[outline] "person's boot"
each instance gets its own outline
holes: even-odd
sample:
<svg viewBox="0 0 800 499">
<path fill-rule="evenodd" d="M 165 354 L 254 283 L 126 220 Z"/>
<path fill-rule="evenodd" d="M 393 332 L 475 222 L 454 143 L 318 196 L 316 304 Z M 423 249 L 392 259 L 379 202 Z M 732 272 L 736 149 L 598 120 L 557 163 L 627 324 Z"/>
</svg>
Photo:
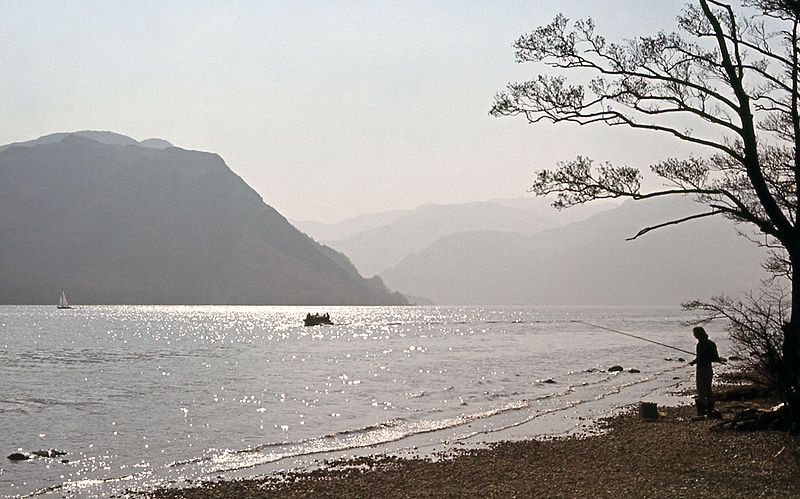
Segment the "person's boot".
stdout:
<svg viewBox="0 0 800 499">
<path fill-rule="evenodd" d="M 722 419 L 722 414 L 714 408 L 714 402 L 713 400 L 709 402 L 706 412 L 706 417 L 709 419 Z"/>
<path fill-rule="evenodd" d="M 697 415 L 698 417 L 702 417 L 706 415 L 706 411 L 705 404 L 699 399 L 697 399 L 695 404 L 696 406 Z"/>
<path fill-rule="evenodd" d="M 694 405 L 697 410 L 697 416 L 693 417 L 691 421 L 700 421 L 706 418 L 706 409 L 704 404 L 699 400 L 695 400 Z"/>
</svg>

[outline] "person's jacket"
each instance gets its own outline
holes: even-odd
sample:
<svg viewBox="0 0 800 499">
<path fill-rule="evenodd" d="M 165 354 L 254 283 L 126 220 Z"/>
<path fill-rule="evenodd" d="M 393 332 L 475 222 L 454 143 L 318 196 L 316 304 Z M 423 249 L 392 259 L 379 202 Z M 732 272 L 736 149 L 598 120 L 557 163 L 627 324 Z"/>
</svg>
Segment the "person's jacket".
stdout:
<svg viewBox="0 0 800 499">
<path fill-rule="evenodd" d="M 702 367 L 707 367 L 711 366 L 712 362 L 721 362 L 718 352 L 716 344 L 709 339 L 702 339 L 698 341 L 696 348 L 696 354 L 695 365 Z"/>
</svg>

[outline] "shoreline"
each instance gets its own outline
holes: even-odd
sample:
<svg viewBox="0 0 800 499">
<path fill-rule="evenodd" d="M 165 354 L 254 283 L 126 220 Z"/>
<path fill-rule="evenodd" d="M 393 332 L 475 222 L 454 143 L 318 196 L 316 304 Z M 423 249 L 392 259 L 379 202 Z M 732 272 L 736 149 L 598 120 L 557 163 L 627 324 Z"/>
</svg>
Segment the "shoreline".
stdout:
<svg viewBox="0 0 800 499">
<path fill-rule="evenodd" d="M 273 497 L 488 497 L 644 497 L 691 497 L 715 495 L 721 497 L 800 497 L 800 439 L 778 432 L 738 432 L 731 430 L 714 430 L 715 420 L 692 421 L 694 407 L 685 405 L 674 407 L 659 407 L 659 421 L 644 421 L 632 410 L 603 422 L 604 432 L 597 435 L 496 443 L 483 448 L 441 454 L 438 459 L 404 458 L 381 455 L 338 460 L 314 471 L 281 473 L 270 477 L 207 483 L 184 489 L 162 489 L 139 496 L 160 498 Z M 718 407 L 726 420 L 745 407 L 770 405 L 762 400 L 721 402 Z"/>
</svg>

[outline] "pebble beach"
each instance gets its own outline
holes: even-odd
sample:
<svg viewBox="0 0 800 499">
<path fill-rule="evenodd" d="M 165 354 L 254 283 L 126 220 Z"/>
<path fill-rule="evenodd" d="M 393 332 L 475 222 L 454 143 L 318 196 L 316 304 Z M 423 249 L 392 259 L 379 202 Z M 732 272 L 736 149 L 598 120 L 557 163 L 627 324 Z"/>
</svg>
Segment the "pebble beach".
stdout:
<svg viewBox="0 0 800 499">
<path fill-rule="evenodd" d="M 338 461 L 316 471 L 265 478 L 204 484 L 193 488 L 159 490 L 149 496 L 159 498 L 187 498 L 348 497 L 719 497 L 734 498 L 773 497 L 800 497 L 800 439 L 781 432 L 742 432 L 717 428 L 718 420 L 693 420 L 694 408 L 690 406 L 659 408 L 660 416 L 657 421 L 643 420 L 634 410 L 604 422 L 605 430 L 600 435 L 500 443 L 485 449 L 466 451 L 441 459 L 403 459 L 381 456 Z M 719 403 L 723 418 L 728 419 L 736 412 L 749 406 L 770 404 L 763 401 Z"/>
</svg>

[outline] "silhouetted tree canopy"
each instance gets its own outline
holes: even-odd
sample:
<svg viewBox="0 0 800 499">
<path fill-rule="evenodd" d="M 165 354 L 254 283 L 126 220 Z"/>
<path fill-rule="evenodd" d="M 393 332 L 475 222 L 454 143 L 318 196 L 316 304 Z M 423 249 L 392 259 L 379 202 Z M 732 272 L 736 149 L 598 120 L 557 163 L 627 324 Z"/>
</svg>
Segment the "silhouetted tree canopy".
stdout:
<svg viewBox="0 0 800 499">
<path fill-rule="evenodd" d="M 736 5 L 716 0 L 699 0 L 688 5 L 677 20 L 678 33 L 658 32 L 615 44 L 599 34 L 591 18 L 572 22 L 562 15 L 516 40 L 516 61 L 541 63 L 556 69 L 557 75 L 543 74 L 530 81 L 512 83 L 496 97 L 490 114 L 497 116 L 523 115 L 529 122 L 576 123 L 584 126 L 597 123 L 669 134 L 685 142 L 709 148 L 710 155 L 662 159 L 649 168 L 665 182 L 661 190 L 643 191 L 641 172 L 635 167 L 596 162 L 584 156 L 558 163 L 556 168 L 539 171 L 531 190 L 538 195 L 555 194 L 554 206 L 561 208 L 603 198 L 630 198 L 638 200 L 667 195 L 693 195 L 706 207 L 695 215 L 643 228 L 633 239 L 656 228 L 720 214 L 738 223 L 752 224 L 762 236 L 761 243 L 776 250 L 768 265 L 775 273 L 788 275 L 791 281 L 791 304 L 788 322 L 784 326 L 782 373 L 791 378 L 786 396 L 800 409 L 800 341 L 800 207 L 797 202 L 800 195 L 800 111 L 798 107 L 800 2 L 796 0 L 744 0 Z M 561 72 L 575 75 L 570 80 Z"/>
</svg>

